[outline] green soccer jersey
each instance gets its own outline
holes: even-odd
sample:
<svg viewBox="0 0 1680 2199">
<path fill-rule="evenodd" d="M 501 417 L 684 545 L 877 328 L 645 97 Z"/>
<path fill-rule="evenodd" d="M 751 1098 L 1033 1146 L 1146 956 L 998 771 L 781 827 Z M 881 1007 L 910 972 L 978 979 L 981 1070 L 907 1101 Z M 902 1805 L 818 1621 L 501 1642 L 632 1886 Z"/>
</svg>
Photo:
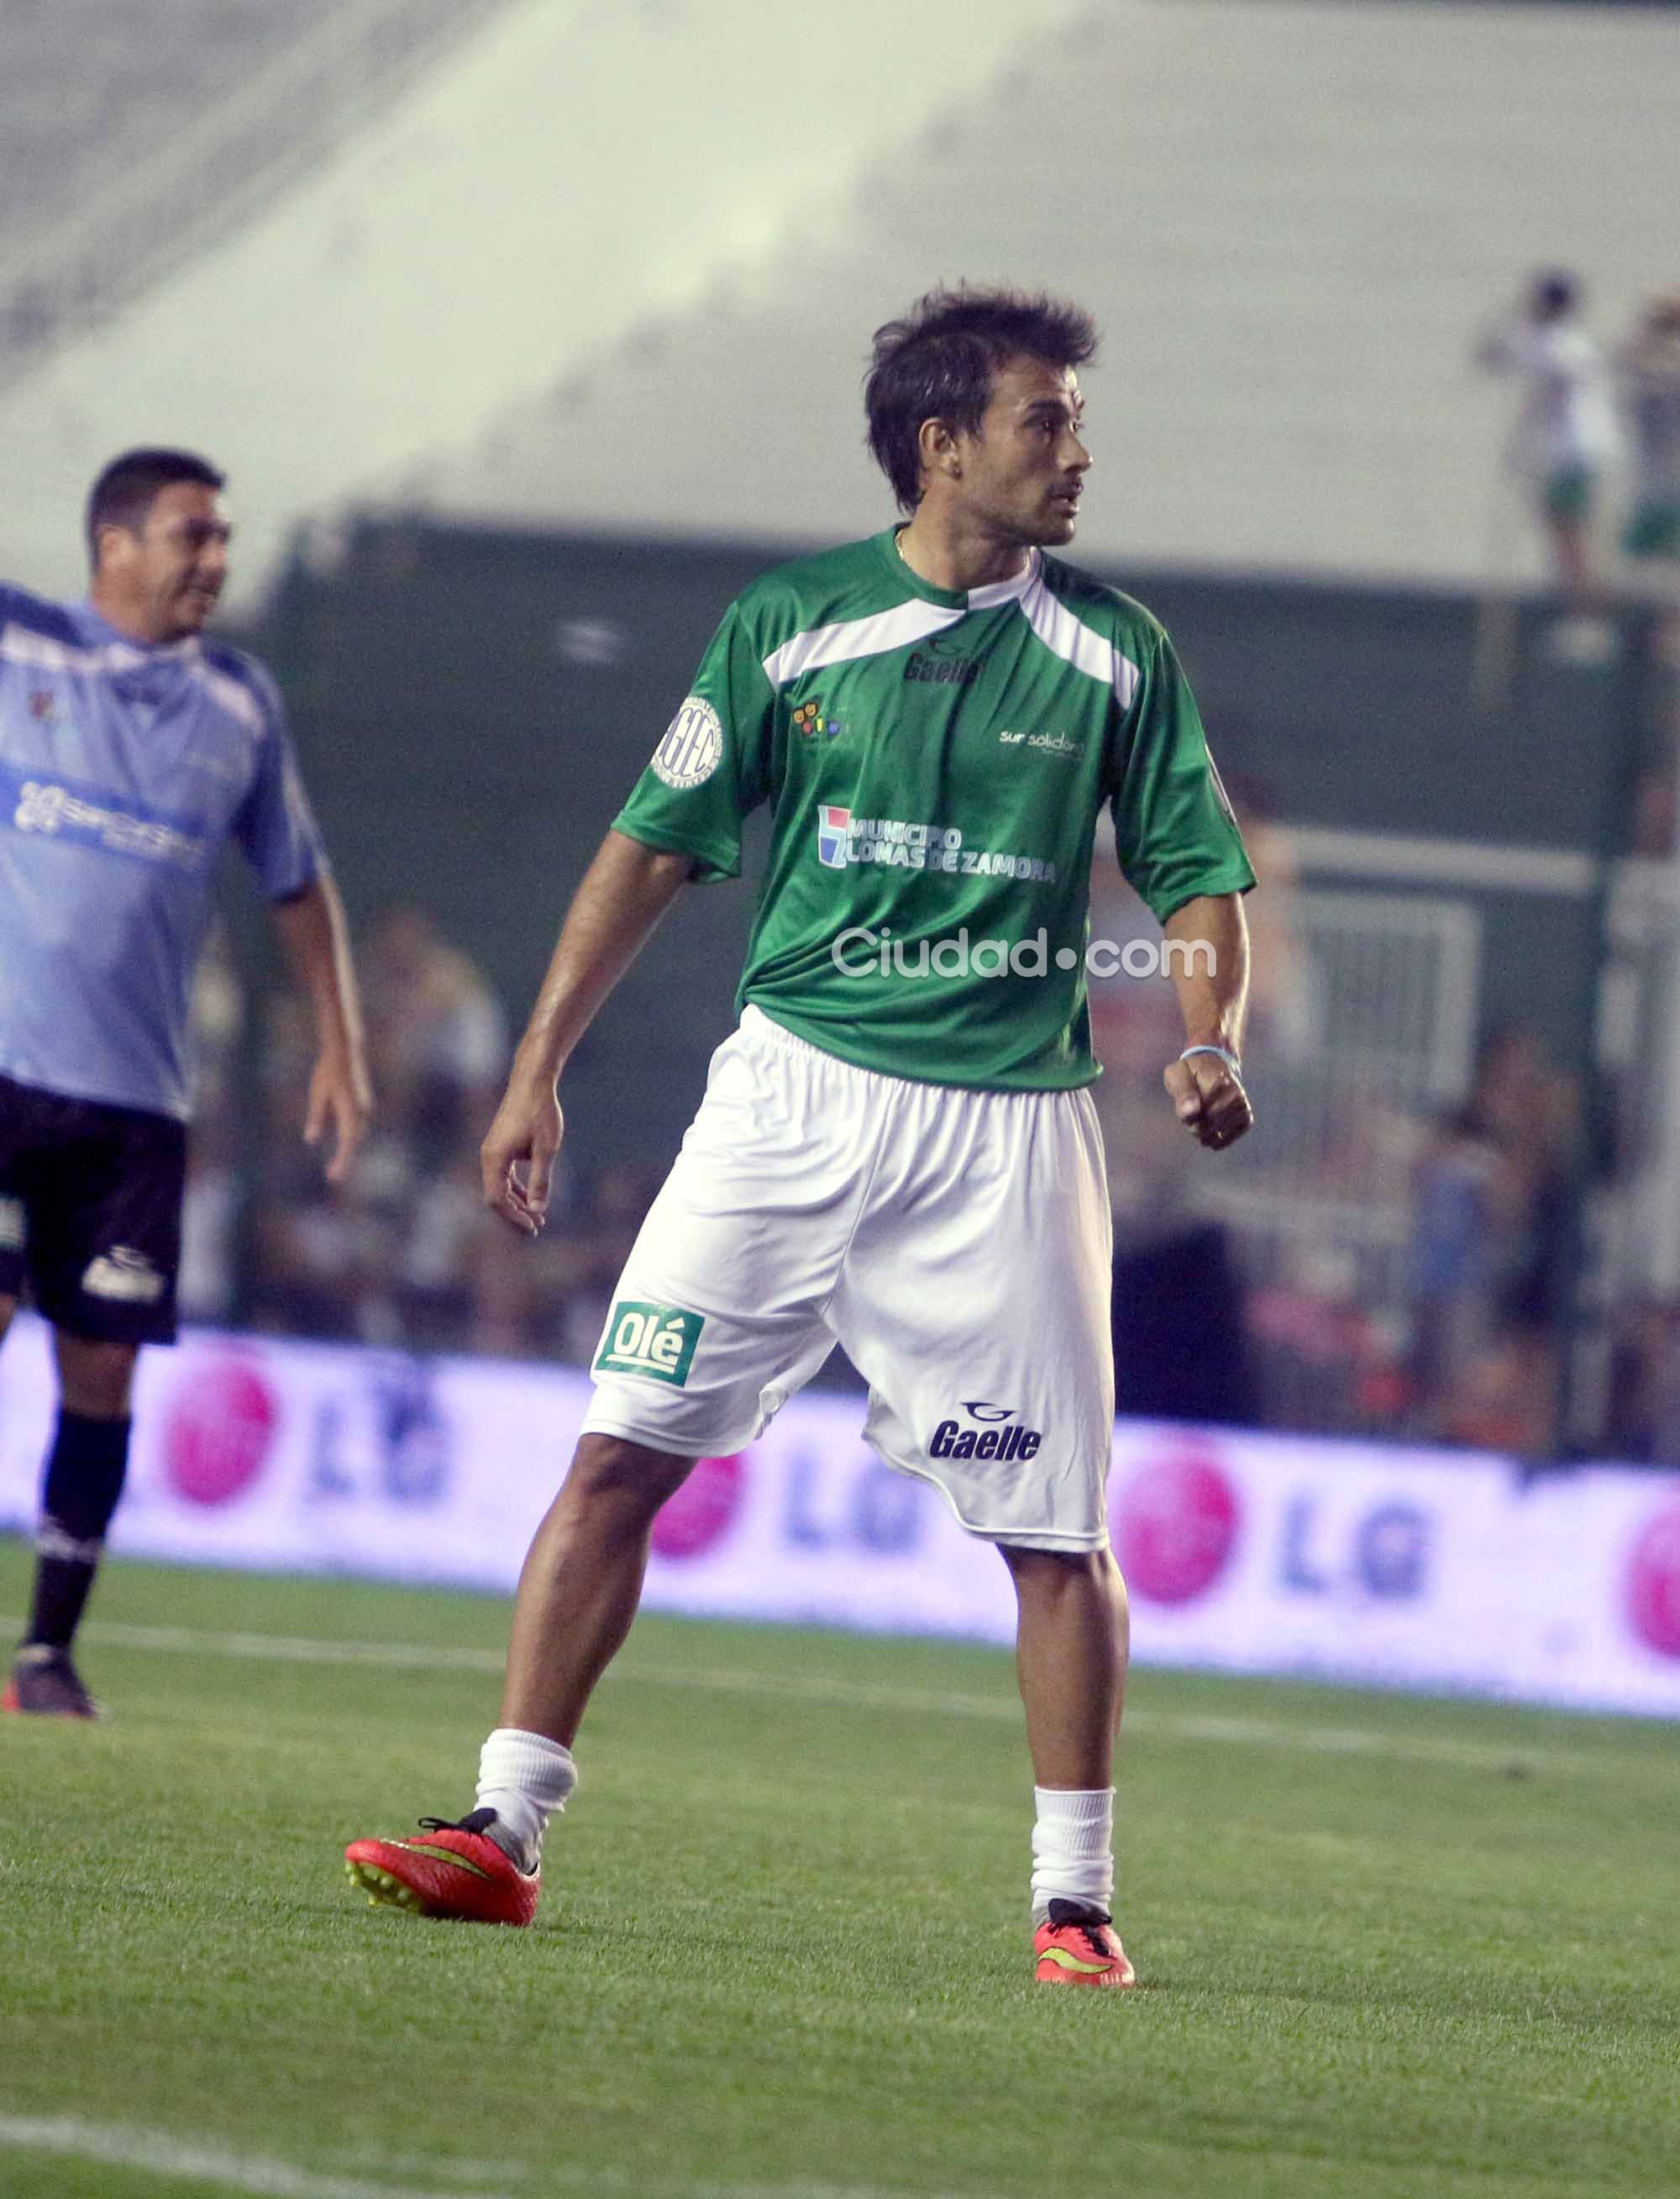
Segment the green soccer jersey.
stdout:
<svg viewBox="0 0 1680 2199">
<path fill-rule="evenodd" d="M 738 997 L 823 1050 L 872 1070 L 952 1085 L 1004 1089 L 1065 1088 L 1094 1079 L 1086 989 L 1088 888 L 1097 814 L 1111 803 L 1123 873 L 1162 921 L 1191 896 L 1246 890 L 1254 878 L 1210 759 L 1196 706 L 1164 629 L 1140 604 L 1073 568 L 1034 551 L 1018 579 L 960 593 L 930 586 L 907 565 L 892 532 L 767 574 L 730 605 L 683 704 L 614 825 L 645 844 L 690 855 L 702 879 L 739 875 L 742 820 L 762 802 L 772 804 L 773 835 Z"/>
</svg>

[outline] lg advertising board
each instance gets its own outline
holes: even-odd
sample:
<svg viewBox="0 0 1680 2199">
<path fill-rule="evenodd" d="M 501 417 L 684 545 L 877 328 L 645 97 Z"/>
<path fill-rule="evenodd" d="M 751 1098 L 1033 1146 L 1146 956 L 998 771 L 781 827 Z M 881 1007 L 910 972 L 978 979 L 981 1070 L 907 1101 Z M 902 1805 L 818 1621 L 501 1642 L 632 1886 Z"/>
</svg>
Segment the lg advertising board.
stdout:
<svg viewBox="0 0 1680 2199">
<path fill-rule="evenodd" d="M 1535 1475 L 1500 1457 L 1123 1422 L 1114 1434 L 1110 1499 L 1113 1537 L 1132 1595 L 1135 1654 L 1140 1660 L 1680 1717 L 1680 1477 L 1605 1466 Z M 574 1369 L 434 1358 L 194 1332 L 173 1351 L 142 1355 L 131 1484 L 111 1541 L 115 1552 L 192 1562 L 511 1589 L 530 1537 L 563 1474 L 590 1391 Z M 735 1456 L 704 1460 L 657 1519 L 646 1595 L 651 1609 L 1010 1641 L 1015 1613 L 1006 1575 L 992 1549 L 959 1529 L 936 1489 L 891 1470 L 862 1443 L 860 1398 L 809 1392 L 791 1401 L 758 1442 Z M 54 1406 L 45 1330 L 24 1316 L 0 1357 L 0 1526 L 28 1531 Z"/>
</svg>

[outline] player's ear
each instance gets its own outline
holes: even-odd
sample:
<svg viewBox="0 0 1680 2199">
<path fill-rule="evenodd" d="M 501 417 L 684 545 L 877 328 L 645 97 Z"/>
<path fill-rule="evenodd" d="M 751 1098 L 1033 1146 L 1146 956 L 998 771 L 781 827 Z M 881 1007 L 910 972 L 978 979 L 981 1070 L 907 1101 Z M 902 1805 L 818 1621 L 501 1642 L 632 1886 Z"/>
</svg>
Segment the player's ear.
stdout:
<svg viewBox="0 0 1680 2199">
<path fill-rule="evenodd" d="M 918 444 L 921 470 L 925 481 L 941 476 L 952 480 L 961 476 L 961 462 L 957 440 L 946 423 L 936 416 L 923 422 L 919 431 Z"/>
<path fill-rule="evenodd" d="M 131 529 L 117 523 L 106 523 L 98 528 L 95 538 L 93 570 L 97 574 L 121 569 L 131 556 L 137 545 L 137 540 Z"/>
</svg>

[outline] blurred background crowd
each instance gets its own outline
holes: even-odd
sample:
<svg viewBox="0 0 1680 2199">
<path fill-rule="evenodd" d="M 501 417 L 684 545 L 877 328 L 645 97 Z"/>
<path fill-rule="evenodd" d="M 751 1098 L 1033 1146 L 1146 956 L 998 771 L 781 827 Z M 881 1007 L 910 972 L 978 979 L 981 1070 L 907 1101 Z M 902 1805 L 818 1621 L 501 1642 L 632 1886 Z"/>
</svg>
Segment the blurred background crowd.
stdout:
<svg viewBox="0 0 1680 2199">
<path fill-rule="evenodd" d="M 746 891 L 691 895 L 580 1051 L 553 1222 L 534 1247 L 493 1225 L 480 1204 L 476 1152 L 569 891 L 674 706 L 723 603 L 768 563 L 882 526 L 890 514 L 861 450 L 858 378 L 872 328 L 940 279 L 1017 280 L 1076 295 L 1096 312 L 1107 350 L 1087 381 L 1098 458 L 1076 555 L 1163 616 L 1187 667 L 1255 855 L 1254 1137 L 1212 1169 L 1178 1135 L 1158 1088 L 1177 1025 L 1164 980 L 1093 983 L 1116 1234 L 1114 1328 L 1123 1411 L 1572 1455 L 1680 1462 L 1680 309 L 1673 11 L 1660 7 L 1241 0 L 856 0 L 847 11 L 527 0 L 11 1 L 0 15 L 0 435 L 9 458 L 0 574 L 47 593 L 77 592 L 79 499 L 103 459 L 143 437 L 202 447 L 230 472 L 238 534 L 229 629 L 276 670 L 356 927 L 380 1117 L 354 1181 L 333 1193 L 297 1137 L 306 1042 L 236 894 L 198 987 L 200 1078 L 182 1300 L 190 1319 L 417 1350 L 587 1358 L 616 1272 L 729 1021 Z M 1092 930 L 1121 942 L 1153 930 L 1099 850 Z"/>
</svg>

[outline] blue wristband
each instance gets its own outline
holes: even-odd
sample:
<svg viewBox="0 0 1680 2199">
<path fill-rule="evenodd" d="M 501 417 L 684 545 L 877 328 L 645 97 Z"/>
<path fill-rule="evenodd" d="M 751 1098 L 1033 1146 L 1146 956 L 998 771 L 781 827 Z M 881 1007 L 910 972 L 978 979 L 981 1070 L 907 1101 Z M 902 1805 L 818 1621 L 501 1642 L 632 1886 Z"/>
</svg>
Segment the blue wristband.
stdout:
<svg viewBox="0 0 1680 2199">
<path fill-rule="evenodd" d="M 1240 1064 L 1237 1057 L 1228 1050 L 1218 1045 L 1204 1043 L 1190 1046 L 1183 1050 L 1178 1059 L 1183 1061 L 1195 1055 L 1210 1054 L 1216 1056 L 1223 1062 L 1234 1076 L 1240 1077 Z"/>
</svg>

